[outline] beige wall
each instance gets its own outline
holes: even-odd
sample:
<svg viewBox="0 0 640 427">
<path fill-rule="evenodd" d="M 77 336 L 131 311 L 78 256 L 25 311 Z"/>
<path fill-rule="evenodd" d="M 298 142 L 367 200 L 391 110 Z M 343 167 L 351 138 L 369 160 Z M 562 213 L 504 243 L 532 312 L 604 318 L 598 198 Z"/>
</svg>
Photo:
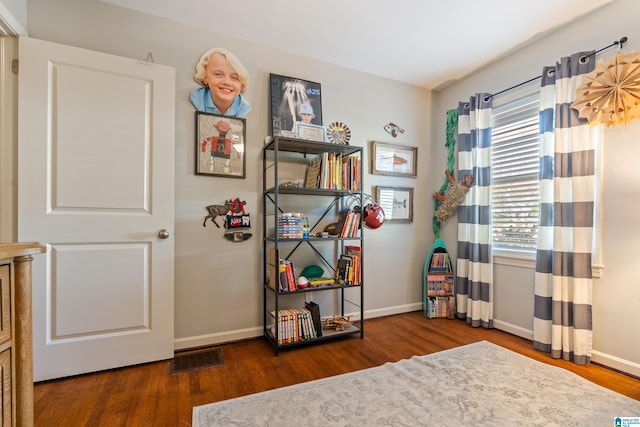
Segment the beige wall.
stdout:
<svg viewBox="0 0 640 427">
<path fill-rule="evenodd" d="M 640 221 L 637 216 L 640 205 L 640 176 L 637 172 L 640 155 L 640 121 L 634 121 L 629 126 L 605 130 L 603 157 L 604 164 L 602 242 L 603 264 L 602 277 L 594 280 L 593 305 L 593 359 L 640 376 L 640 264 L 636 258 L 640 250 Z M 454 107 L 474 92 L 494 93 L 540 74 L 543 65 L 553 65 L 558 58 L 578 51 L 602 48 L 624 36 L 630 38 L 622 53 L 640 50 L 640 26 L 636 25 L 640 12 L 640 3 L 635 0 L 618 0 L 505 57 L 501 60 L 434 94 L 432 112 L 432 140 L 438 140 L 445 133 L 443 117 L 446 110 Z M 532 327 L 534 271 L 530 268 L 507 265 L 495 265 L 495 311 L 496 325 L 520 335 L 531 336 Z M 446 243 L 452 248 L 455 238 L 455 221 L 445 227 L 442 234 Z M 446 164 L 446 153 L 440 149 L 433 152 L 433 164 Z M 612 48 L 597 55 L 598 60 L 609 60 L 617 51 Z"/>
<path fill-rule="evenodd" d="M 144 60 L 151 51 L 156 62 L 176 68 L 176 284 L 175 307 L 177 348 L 261 335 L 261 241 L 256 237 L 240 245 L 223 241 L 220 230 L 211 227 L 203 228 L 204 206 L 237 195 L 245 199 L 254 218 L 254 233 L 260 236 L 261 144 L 268 131 L 268 76 L 270 72 L 321 82 L 324 122 L 338 120 L 347 123 L 352 131 L 352 144 L 365 146 L 370 139 L 419 146 L 418 179 L 383 177 L 365 174 L 365 190 L 372 192 L 375 185 L 415 187 L 414 220 L 412 224 L 390 224 L 366 234 L 365 309 L 368 317 L 420 309 L 422 262 L 434 238 L 431 228 L 432 202 L 429 194 L 440 186 L 446 162 L 445 135 L 445 112 L 476 91 L 495 92 L 540 74 L 541 67 L 575 51 L 602 47 L 625 35 L 630 38 L 624 52 L 640 48 L 640 28 L 635 21 L 640 14 L 640 4 L 634 0 L 619 0 L 512 54 L 465 79 L 434 94 L 415 87 L 279 51 L 212 32 L 126 10 L 94 0 L 28 0 L 27 33 L 36 38 Z M 640 202 L 640 177 L 633 168 L 640 155 L 640 122 L 633 122 L 629 127 L 607 130 L 604 157 L 604 215 L 603 230 L 604 276 L 594 281 L 594 359 L 640 375 L 640 293 L 636 277 L 640 277 L 640 264 L 634 259 L 640 251 L 640 234 L 635 209 Z M 193 175 L 193 109 L 186 99 L 193 86 L 194 62 L 205 49 L 216 46 L 226 47 L 238 55 L 250 71 L 252 82 L 247 95 L 254 108 L 247 118 L 247 178 L 241 181 Z M 521 335 L 530 334 L 533 308 L 533 271 L 528 267 L 496 266 L 496 325 Z M 444 226 L 441 234 L 449 249 L 455 254 L 455 219 Z M 407 130 L 394 141 L 381 127 L 391 120 Z M 599 56 L 607 59 L 616 51 L 612 49 Z"/>
<path fill-rule="evenodd" d="M 391 120 L 407 130 L 393 142 L 418 146 L 418 179 L 372 176 L 367 173 L 364 179 L 365 191 L 372 192 L 375 185 L 415 187 L 414 222 L 410 224 L 389 224 L 365 235 L 365 309 L 368 317 L 420 309 L 422 263 L 432 240 L 429 220 L 432 207 L 428 194 L 432 186 L 426 180 L 429 169 L 430 91 L 329 64 L 267 48 L 206 30 L 194 28 L 93 0 L 28 0 L 28 32 L 31 37 L 143 60 L 151 51 L 155 62 L 176 68 L 176 205 L 175 316 L 176 346 L 181 348 L 262 335 L 262 307 L 262 250 L 260 221 L 262 178 L 261 146 L 268 131 L 268 75 L 273 73 L 302 78 L 322 83 L 323 122 L 341 121 L 347 123 L 352 132 L 351 144 L 365 147 L 370 140 L 390 142 L 394 139 L 382 129 Z M 197 86 L 193 79 L 195 62 L 208 47 L 227 47 L 239 57 L 250 72 L 251 83 L 246 96 L 254 107 L 247 119 L 247 176 L 244 180 L 194 176 L 194 109 L 188 101 L 188 93 Z M 236 195 L 248 202 L 247 208 L 252 216 L 254 237 L 243 243 L 232 243 L 223 239 L 221 230 L 211 226 L 202 227 L 206 205 L 220 202 Z M 368 164 L 368 149 L 364 165 Z"/>
</svg>

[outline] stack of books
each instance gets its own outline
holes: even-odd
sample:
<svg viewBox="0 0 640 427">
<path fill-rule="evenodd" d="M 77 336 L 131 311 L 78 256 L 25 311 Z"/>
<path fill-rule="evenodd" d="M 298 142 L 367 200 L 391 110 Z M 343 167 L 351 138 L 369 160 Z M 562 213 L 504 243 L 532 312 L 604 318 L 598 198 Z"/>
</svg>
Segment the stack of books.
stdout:
<svg viewBox="0 0 640 427">
<path fill-rule="evenodd" d="M 448 254 L 445 252 L 436 252 L 432 255 L 429 272 L 446 272 L 449 270 L 448 261 Z"/>
<path fill-rule="evenodd" d="M 310 229 L 308 217 L 305 217 L 300 214 L 285 213 L 280 217 L 278 219 L 278 239 L 302 239 L 309 238 Z"/>
<path fill-rule="evenodd" d="M 427 314 L 428 318 L 446 317 L 450 319 L 454 317 L 454 298 L 448 297 L 428 297 L 427 300 L 428 305 L 427 310 Z"/>
<path fill-rule="evenodd" d="M 280 292 L 292 292 L 298 290 L 298 285 L 296 279 L 295 267 L 293 262 L 279 257 L 278 251 L 274 248 L 269 248 L 269 254 L 267 262 L 267 268 L 269 276 L 269 285 L 271 288 Z"/>
<path fill-rule="evenodd" d="M 310 188 L 359 191 L 360 187 L 360 172 L 361 164 L 359 156 L 355 155 L 344 156 L 334 153 L 324 153 L 312 159 L 307 167 L 305 183 L 305 187 Z"/>
<path fill-rule="evenodd" d="M 450 275 L 437 275 L 429 274 L 427 277 L 427 295 L 432 296 L 452 296 L 454 289 L 453 277 Z"/>
<path fill-rule="evenodd" d="M 297 342 L 312 339 L 318 336 L 311 311 L 306 308 L 279 309 L 277 317 L 275 311 L 270 312 L 271 318 L 271 332 L 274 338 L 276 334 L 276 320 L 278 331 L 278 343 L 280 344 Z"/>
<path fill-rule="evenodd" d="M 345 245 L 343 253 L 338 260 L 336 270 L 336 282 L 341 285 L 361 285 L 361 248 L 358 246 Z"/>
<path fill-rule="evenodd" d="M 359 228 L 360 222 L 360 213 L 356 212 L 351 209 L 343 209 L 340 213 L 335 229 L 335 236 L 345 238 L 356 237 Z"/>
</svg>

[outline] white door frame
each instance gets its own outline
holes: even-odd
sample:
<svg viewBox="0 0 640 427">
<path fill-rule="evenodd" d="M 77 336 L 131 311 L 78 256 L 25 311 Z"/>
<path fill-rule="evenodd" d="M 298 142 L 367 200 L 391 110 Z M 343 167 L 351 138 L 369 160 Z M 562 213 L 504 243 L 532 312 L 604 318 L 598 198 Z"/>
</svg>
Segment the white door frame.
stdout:
<svg viewBox="0 0 640 427">
<path fill-rule="evenodd" d="M 14 242 L 17 237 L 17 219 L 15 214 L 17 207 L 17 173 L 16 169 L 17 159 L 17 107 L 18 103 L 17 92 L 17 74 L 12 73 L 12 62 L 18 58 L 17 36 L 27 34 L 24 28 L 8 9 L 1 0 L 0 1 L 0 242 Z"/>
<path fill-rule="evenodd" d="M 18 83 L 17 76 L 12 70 L 12 65 L 18 56 L 18 47 L 17 38 L 0 36 L 0 242 L 15 242 L 17 235 L 17 220 L 16 216 L 17 202 L 17 100 L 17 87 Z"/>
</svg>

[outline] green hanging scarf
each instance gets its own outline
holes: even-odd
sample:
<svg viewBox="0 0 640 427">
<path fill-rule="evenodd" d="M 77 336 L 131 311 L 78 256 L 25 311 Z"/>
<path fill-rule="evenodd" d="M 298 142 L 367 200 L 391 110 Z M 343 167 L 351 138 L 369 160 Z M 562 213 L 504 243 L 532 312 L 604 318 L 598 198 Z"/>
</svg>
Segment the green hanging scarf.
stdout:
<svg viewBox="0 0 640 427">
<path fill-rule="evenodd" d="M 455 141 L 454 134 L 458 121 L 458 115 L 456 109 L 447 110 L 446 135 L 446 139 L 445 146 L 448 150 L 448 161 L 447 170 L 453 174 L 455 162 L 455 151 L 454 153 Z M 434 199 L 433 229 L 436 240 L 440 237 L 440 223 L 435 214 L 438 209 L 440 202 Z M 442 193 L 446 190 L 449 184 L 446 176 L 440 189 L 439 192 Z"/>
</svg>

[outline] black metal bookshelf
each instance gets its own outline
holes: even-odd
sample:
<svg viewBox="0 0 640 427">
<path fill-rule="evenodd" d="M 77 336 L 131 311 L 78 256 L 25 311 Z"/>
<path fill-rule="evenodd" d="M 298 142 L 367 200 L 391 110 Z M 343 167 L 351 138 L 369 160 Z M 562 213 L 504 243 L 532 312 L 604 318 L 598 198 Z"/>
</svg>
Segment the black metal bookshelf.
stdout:
<svg viewBox="0 0 640 427">
<path fill-rule="evenodd" d="M 363 202 L 362 179 L 362 147 L 343 145 L 277 136 L 269 139 L 263 148 L 263 312 L 264 336 L 274 347 L 276 356 L 283 349 L 330 340 L 350 335 L 358 334 L 364 339 L 364 280 L 363 269 L 364 247 L 363 218 L 359 217 L 357 234 L 352 237 L 319 237 L 315 236 L 323 219 L 329 220 L 337 217 L 339 211 L 345 208 L 345 199 L 355 197 L 361 207 Z M 280 258 L 289 259 L 296 251 L 312 251 L 334 275 L 338 255 L 329 259 L 318 249 L 325 245 L 335 245 L 331 252 L 339 255 L 347 244 L 360 246 L 360 283 L 355 285 L 345 285 L 336 283 L 332 286 L 312 287 L 290 291 L 280 291 L 278 283 L 270 283 L 270 277 L 278 278 L 278 265 L 270 265 L 268 261 L 269 250 L 273 248 Z M 343 330 L 323 329 L 322 336 L 290 342 L 281 342 L 281 332 L 277 314 L 280 310 L 289 309 L 294 296 L 311 292 L 338 292 L 338 308 L 322 307 L 322 317 L 345 316 L 345 292 L 348 288 L 359 290 L 356 302 L 349 298 L 348 303 L 359 311 L 359 319 L 352 324 L 344 325 Z M 325 153 L 332 153 L 342 156 L 358 156 L 360 163 L 357 177 L 358 189 L 308 188 L 303 186 L 295 187 L 278 185 L 280 168 L 286 162 L 308 163 L 312 157 L 323 155 Z M 318 207 L 323 207 L 324 211 L 314 223 L 310 225 L 310 236 L 306 238 L 279 238 L 279 230 L 278 217 L 283 214 L 283 198 L 306 197 L 318 200 Z M 274 182 L 267 182 L 270 171 Z"/>
</svg>

